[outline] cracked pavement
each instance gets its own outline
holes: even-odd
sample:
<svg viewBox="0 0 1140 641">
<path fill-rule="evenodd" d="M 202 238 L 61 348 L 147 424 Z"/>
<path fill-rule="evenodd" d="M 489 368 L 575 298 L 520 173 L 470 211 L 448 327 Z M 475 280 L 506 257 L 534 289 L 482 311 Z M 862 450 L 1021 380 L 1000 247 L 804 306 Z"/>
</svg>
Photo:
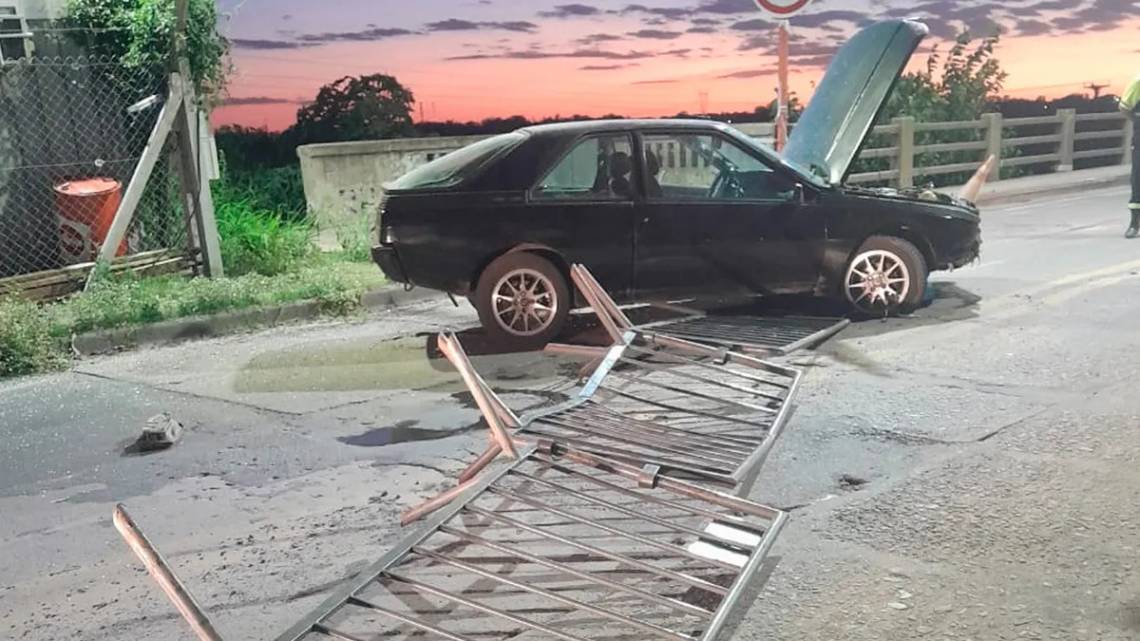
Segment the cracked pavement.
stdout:
<svg viewBox="0 0 1140 641">
<path fill-rule="evenodd" d="M 980 264 L 935 278 L 938 300 L 912 318 L 857 323 L 821 349 L 790 358 L 808 371 L 795 414 L 750 494 L 753 499 L 793 510 L 753 604 L 734 623 L 731 639 L 1140 639 L 1140 579 L 1135 567 L 1140 539 L 1140 466 L 1137 317 L 1140 312 L 1140 245 L 1121 240 L 1125 191 L 1114 190 L 992 207 L 982 214 L 986 242 Z M 193 638 L 115 533 L 109 520 L 113 503 L 123 501 L 230 639 L 270 639 L 322 600 L 336 583 L 373 561 L 401 536 L 398 513 L 441 489 L 486 444 L 486 433 L 456 374 L 427 350 L 427 332 L 474 325 L 474 313 L 441 300 L 348 323 L 319 323 L 83 361 L 70 372 L 0 384 L 0 624 L 0 637 L 16 639 L 189 639 Z M 516 411 L 553 403 L 569 391 L 579 363 L 533 354 L 495 354 L 472 336 L 465 342 L 476 366 Z M 187 428 L 181 442 L 168 451 L 143 456 L 123 454 L 149 416 L 167 410 Z"/>
</svg>

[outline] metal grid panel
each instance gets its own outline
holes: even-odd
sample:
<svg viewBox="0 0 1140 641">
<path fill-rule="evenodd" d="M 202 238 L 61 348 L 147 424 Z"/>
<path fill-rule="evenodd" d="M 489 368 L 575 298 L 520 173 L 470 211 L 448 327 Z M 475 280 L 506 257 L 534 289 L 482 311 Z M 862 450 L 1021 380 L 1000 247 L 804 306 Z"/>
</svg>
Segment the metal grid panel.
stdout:
<svg viewBox="0 0 1140 641">
<path fill-rule="evenodd" d="M 708 344 L 752 351 L 786 354 L 819 344 L 847 327 L 851 321 L 841 318 L 762 316 L 702 316 L 646 325 L 641 328 L 686 338 Z"/>
<path fill-rule="evenodd" d="M 280 637 L 279 641 L 338 639 L 354 641 L 384 637 L 426 636 L 462 641 L 486 639 L 639 640 L 654 638 L 710 641 L 718 636 L 747 584 L 753 579 L 787 516 L 771 508 L 672 479 L 653 477 L 640 469 L 573 450 L 540 451 L 532 447 L 521 459 L 488 477 L 364 573 L 361 579 L 343 588 L 306 619 Z"/>
<path fill-rule="evenodd" d="M 694 359 L 667 349 L 659 349 L 651 335 L 633 333 L 628 344 L 614 347 L 575 401 L 524 419 L 523 432 L 604 456 L 637 464 L 656 464 L 669 473 L 695 477 L 730 486 L 738 485 L 761 463 L 788 420 L 801 375 L 799 371 L 743 355 L 725 353 L 718 359 Z"/>
</svg>

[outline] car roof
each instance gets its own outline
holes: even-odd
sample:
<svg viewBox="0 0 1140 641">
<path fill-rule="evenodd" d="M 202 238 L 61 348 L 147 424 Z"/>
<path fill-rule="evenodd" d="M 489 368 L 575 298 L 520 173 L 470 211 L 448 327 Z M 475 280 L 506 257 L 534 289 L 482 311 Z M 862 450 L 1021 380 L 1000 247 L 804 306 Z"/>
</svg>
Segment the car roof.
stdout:
<svg viewBox="0 0 1140 641">
<path fill-rule="evenodd" d="M 728 126 L 717 121 L 698 119 L 608 119 L 602 120 L 576 121 L 529 126 L 518 130 L 536 137 L 554 137 L 577 136 L 585 134 L 647 129 L 659 129 L 724 130 Z"/>
</svg>

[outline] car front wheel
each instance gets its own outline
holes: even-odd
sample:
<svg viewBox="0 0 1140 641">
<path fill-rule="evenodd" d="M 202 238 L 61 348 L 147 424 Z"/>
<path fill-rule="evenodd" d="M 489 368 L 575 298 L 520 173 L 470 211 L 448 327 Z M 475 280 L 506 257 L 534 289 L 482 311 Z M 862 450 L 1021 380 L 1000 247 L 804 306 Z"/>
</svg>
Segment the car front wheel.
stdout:
<svg viewBox="0 0 1140 641">
<path fill-rule="evenodd" d="M 475 294 L 475 303 L 482 325 L 492 339 L 500 340 L 505 344 L 517 349 L 539 349 L 561 334 L 566 323 L 571 302 L 566 279 L 552 262 L 541 256 L 527 252 L 513 252 L 492 261 L 480 277 Z"/>
<path fill-rule="evenodd" d="M 891 236 L 872 236 L 862 244 L 848 264 L 843 281 L 845 297 L 858 313 L 874 316 L 886 316 L 913 311 L 922 303 L 928 276 L 927 264 L 920 251 L 909 241 Z"/>
</svg>

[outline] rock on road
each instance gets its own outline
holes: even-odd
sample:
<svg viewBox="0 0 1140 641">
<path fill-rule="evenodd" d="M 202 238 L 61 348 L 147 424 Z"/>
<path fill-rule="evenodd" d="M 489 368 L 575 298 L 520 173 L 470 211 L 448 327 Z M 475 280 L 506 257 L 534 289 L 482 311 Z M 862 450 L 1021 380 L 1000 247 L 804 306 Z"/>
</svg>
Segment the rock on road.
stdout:
<svg viewBox="0 0 1140 641">
<path fill-rule="evenodd" d="M 1133 498 L 1140 483 L 1140 393 L 1140 242 L 1123 241 L 1125 189 L 1116 189 L 990 207 L 983 212 L 984 252 L 979 264 L 934 278 L 939 298 L 912 318 L 859 323 L 816 352 L 794 357 L 808 372 L 797 412 L 752 492 L 752 498 L 791 510 L 793 518 L 777 545 L 769 578 L 733 632 L 736 639 L 1140 639 L 1140 503 Z M 322 599 L 332 585 L 377 557 L 400 535 L 397 514 L 442 487 L 486 441 L 456 374 L 426 353 L 424 332 L 474 324 L 474 313 L 440 302 L 346 323 L 314 324 L 84 361 L 72 372 L 0 385 L 0 637 L 16 639 L 191 639 L 191 635 L 124 546 L 109 522 L 114 502 L 125 502 L 230 639 L 270 639 Z M 474 344 L 475 363 L 516 409 L 555 402 L 568 391 L 575 364 L 534 354 L 482 355 Z M 148 418 L 166 410 L 187 428 L 180 443 L 168 451 L 139 457 L 125 451 Z"/>
</svg>

